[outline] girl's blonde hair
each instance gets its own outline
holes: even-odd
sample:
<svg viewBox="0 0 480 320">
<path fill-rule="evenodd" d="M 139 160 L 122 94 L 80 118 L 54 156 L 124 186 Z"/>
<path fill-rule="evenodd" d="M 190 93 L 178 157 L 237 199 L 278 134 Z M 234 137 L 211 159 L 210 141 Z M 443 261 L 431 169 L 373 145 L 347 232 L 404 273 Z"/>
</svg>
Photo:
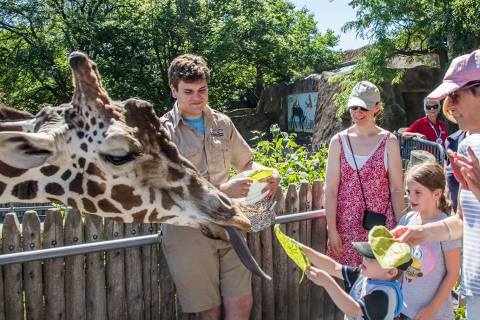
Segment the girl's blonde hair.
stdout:
<svg viewBox="0 0 480 320">
<path fill-rule="evenodd" d="M 445 194 L 446 183 L 446 179 L 443 167 L 436 163 L 430 162 L 426 162 L 419 164 L 412 167 L 407 171 L 406 181 L 414 181 L 422 185 L 428 189 L 433 192 L 439 188 L 442 192 L 437 208 L 448 215 L 451 211 L 452 207 L 450 202 L 447 198 Z"/>
</svg>

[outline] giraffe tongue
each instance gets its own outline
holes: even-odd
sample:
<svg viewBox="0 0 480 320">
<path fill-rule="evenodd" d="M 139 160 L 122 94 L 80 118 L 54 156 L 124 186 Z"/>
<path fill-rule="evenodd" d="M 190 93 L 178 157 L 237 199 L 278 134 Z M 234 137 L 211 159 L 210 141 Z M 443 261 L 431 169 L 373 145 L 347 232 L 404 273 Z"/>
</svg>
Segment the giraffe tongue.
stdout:
<svg viewBox="0 0 480 320">
<path fill-rule="evenodd" d="M 249 270 L 254 274 L 260 277 L 267 280 L 271 280 L 271 277 L 264 272 L 253 257 L 242 235 L 238 229 L 234 227 L 229 226 L 225 226 L 224 228 L 228 235 L 231 244 L 241 261 L 245 266 Z"/>
</svg>

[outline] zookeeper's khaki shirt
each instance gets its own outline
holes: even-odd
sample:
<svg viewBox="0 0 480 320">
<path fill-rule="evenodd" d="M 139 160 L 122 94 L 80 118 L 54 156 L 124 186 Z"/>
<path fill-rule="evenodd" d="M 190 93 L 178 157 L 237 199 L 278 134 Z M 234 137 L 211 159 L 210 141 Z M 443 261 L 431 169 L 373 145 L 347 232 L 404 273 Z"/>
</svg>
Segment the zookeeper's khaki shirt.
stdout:
<svg viewBox="0 0 480 320">
<path fill-rule="evenodd" d="M 239 171 L 252 161 L 252 151 L 235 127 L 233 123 L 229 117 L 208 107 L 208 105 L 203 113 L 204 119 L 205 136 L 203 136 L 195 129 L 185 122 L 179 111 L 176 102 L 171 110 L 161 117 L 161 124 L 166 128 L 181 154 L 191 162 L 200 171 L 201 175 L 207 179 L 217 187 L 228 180 L 228 171 L 232 167 Z"/>
</svg>

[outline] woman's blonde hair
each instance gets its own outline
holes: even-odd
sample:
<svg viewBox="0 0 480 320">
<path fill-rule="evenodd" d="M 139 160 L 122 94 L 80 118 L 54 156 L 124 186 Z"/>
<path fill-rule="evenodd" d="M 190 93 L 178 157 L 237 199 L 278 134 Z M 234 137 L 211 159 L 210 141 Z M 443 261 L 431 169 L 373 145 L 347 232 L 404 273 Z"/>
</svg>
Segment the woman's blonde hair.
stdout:
<svg viewBox="0 0 480 320">
<path fill-rule="evenodd" d="M 447 96 L 444 101 L 443 104 L 442 110 L 445 117 L 450 121 L 454 123 L 458 123 L 457 122 L 451 113 L 451 112 L 449 109 L 449 107 L 453 104 L 450 98 Z"/>
<path fill-rule="evenodd" d="M 451 213 L 451 203 L 447 198 L 445 194 L 446 183 L 446 179 L 443 167 L 436 163 L 432 162 L 424 162 L 410 168 L 407 172 L 406 181 L 414 181 L 422 185 L 428 189 L 433 192 L 439 188 L 442 192 L 439 201 L 437 205 L 438 209 L 447 214 Z"/>
</svg>

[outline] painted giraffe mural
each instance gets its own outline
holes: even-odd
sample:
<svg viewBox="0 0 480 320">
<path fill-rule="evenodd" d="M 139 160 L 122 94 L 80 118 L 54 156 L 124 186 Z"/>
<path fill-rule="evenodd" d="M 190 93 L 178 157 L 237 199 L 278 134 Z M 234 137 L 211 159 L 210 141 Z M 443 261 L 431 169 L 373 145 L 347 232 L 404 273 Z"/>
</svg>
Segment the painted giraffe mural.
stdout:
<svg viewBox="0 0 480 320">
<path fill-rule="evenodd" d="M 240 206 L 222 193 L 201 176 L 189 161 L 181 156 L 165 130 L 161 126 L 151 104 L 140 99 L 132 98 L 121 102 L 111 100 L 103 86 L 95 63 L 81 52 L 72 52 L 68 59 L 73 72 L 74 90 L 72 102 L 56 107 L 45 107 L 35 116 L 29 116 L 14 109 L 4 108 L 0 114 L 0 202 L 62 202 L 85 212 L 128 222 L 165 223 L 189 226 L 200 229 L 206 236 L 231 240 L 242 261 L 254 272 L 259 272 L 258 267 L 248 265 L 253 258 L 244 256 L 248 250 L 239 239 L 238 230 L 248 230 L 251 222 L 242 214 Z"/>
</svg>

